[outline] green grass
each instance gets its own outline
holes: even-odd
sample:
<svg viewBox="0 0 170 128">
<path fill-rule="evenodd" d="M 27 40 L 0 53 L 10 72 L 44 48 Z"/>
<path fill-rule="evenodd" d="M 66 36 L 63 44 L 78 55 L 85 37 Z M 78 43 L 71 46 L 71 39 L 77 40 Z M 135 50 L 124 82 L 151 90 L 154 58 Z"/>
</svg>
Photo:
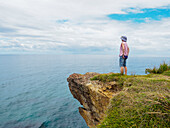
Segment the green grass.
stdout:
<svg viewBox="0 0 170 128">
<path fill-rule="evenodd" d="M 121 83 L 128 79 L 128 80 L 132 80 L 132 81 L 134 80 L 129 78 L 137 78 L 135 77 L 141 78 L 145 77 L 146 78 L 150 78 L 154 75 L 150 74 L 144 75 L 123 75 L 119 73 L 112 73 L 110 74 L 103 74 L 97 75 L 91 78 L 90 80 L 93 81 L 97 80 L 103 82 L 108 82 L 115 81 Z"/>
<path fill-rule="evenodd" d="M 91 78 L 90 80 L 94 81 L 92 80 L 98 80 L 102 82 L 106 82 L 117 81 L 123 81 L 128 78 L 136 77 L 136 75 L 122 75 L 119 73 L 113 73 L 109 74 L 103 74 L 97 75 Z"/>
<path fill-rule="evenodd" d="M 90 79 L 93 80 L 98 80 L 104 82 L 108 81 L 106 82 L 113 81 L 117 81 L 121 76 L 121 74 L 119 73 L 114 73 L 110 74 L 109 75 L 107 74 L 103 74 L 97 75 Z"/>
<path fill-rule="evenodd" d="M 165 71 L 163 74 L 163 75 L 170 76 L 170 69 L 169 71 Z"/>
<path fill-rule="evenodd" d="M 159 68 L 154 67 L 153 69 L 146 69 L 145 72 L 146 73 L 161 74 L 166 71 L 170 70 L 170 65 L 169 65 L 164 62 L 163 64 L 160 64 Z"/>
<path fill-rule="evenodd" d="M 166 128 L 170 127 L 170 99 L 169 88 L 170 82 L 166 81 L 152 81 L 148 78 L 142 77 L 137 77 L 133 78 L 129 78 L 127 79 L 128 81 L 132 79 L 132 86 L 128 87 L 124 87 L 126 91 L 122 91 L 117 95 L 112 98 L 111 104 L 108 111 L 107 112 L 107 117 L 102 121 L 100 125 L 96 126 L 99 128 L 139 128 L 137 127 L 146 128 Z"/>
</svg>

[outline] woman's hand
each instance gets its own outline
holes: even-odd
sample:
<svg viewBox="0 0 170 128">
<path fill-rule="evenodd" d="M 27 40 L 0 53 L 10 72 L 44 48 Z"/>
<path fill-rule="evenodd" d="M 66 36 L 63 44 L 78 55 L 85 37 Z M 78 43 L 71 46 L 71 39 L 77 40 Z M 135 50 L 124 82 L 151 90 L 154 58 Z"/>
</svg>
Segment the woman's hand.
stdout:
<svg viewBox="0 0 170 128">
<path fill-rule="evenodd" d="M 122 55 L 123 59 L 125 58 L 124 55 Z"/>
</svg>

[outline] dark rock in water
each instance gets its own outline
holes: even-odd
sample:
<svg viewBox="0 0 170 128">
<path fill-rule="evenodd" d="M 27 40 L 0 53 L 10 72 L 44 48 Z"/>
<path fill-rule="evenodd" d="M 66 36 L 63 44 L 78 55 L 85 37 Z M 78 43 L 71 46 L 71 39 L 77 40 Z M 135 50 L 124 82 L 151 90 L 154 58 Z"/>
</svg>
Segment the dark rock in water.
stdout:
<svg viewBox="0 0 170 128">
<path fill-rule="evenodd" d="M 43 122 L 39 128 L 47 128 L 48 124 L 48 122 Z"/>
</svg>

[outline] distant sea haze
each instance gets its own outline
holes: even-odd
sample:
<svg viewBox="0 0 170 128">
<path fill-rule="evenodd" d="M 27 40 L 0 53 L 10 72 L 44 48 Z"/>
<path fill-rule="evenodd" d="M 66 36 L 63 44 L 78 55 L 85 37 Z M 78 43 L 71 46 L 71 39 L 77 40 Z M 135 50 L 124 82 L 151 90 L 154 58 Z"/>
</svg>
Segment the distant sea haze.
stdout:
<svg viewBox="0 0 170 128">
<path fill-rule="evenodd" d="M 115 72 L 119 72 L 119 58 L 108 55 L 0 55 L 0 110 L 0 128 L 22 128 L 27 127 L 36 128 L 40 127 L 41 128 L 88 128 L 85 122 L 78 112 L 78 107 L 81 106 L 78 101 L 75 100 L 71 94 L 68 87 L 67 78 L 70 74 L 74 73 L 78 73 L 83 74 L 87 72 L 95 72 L 102 73 Z M 140 74 L 145 75 L 145 68 L 152 68 L 155 66 L 159 66 L 159 64 L 165 62 L 170 63 L 170 57 L 129 57 L 127 61 L 128 74 Z"/>
</svg>

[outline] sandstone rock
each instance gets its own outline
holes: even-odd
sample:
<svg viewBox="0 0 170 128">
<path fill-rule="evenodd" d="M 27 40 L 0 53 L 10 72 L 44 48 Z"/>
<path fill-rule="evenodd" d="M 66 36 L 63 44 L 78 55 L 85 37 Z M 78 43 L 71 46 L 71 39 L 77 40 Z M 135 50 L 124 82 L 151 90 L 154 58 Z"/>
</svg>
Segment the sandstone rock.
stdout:
<svg viewBox="0 0 170 128">
<path fill-rule="evenodd" d="M 100 75 L 97 73 L 90 72 L 85 74 L 84 75 L 75 73 L 69 76 L 70 77 L 66 80 L 69 82 L 69 88 L 74 98 L 75 98 L 79 101 L 82 106 L 83 104 L 83 108 L 81 107 L 80 106 L 79 111 L 81 115 L 85 120 L 88 126 L 90 127 L 94 127 L 102 120 L 105 115 L 105 112 L 110 102 L 110 100 L 115 93 L 115 92 L 121 90 L 117 88 L 118 84 L 114 81 L 105 83 L 98 81 L 92 81 L 89 79 L 96 75 Z"/>
</svg>

